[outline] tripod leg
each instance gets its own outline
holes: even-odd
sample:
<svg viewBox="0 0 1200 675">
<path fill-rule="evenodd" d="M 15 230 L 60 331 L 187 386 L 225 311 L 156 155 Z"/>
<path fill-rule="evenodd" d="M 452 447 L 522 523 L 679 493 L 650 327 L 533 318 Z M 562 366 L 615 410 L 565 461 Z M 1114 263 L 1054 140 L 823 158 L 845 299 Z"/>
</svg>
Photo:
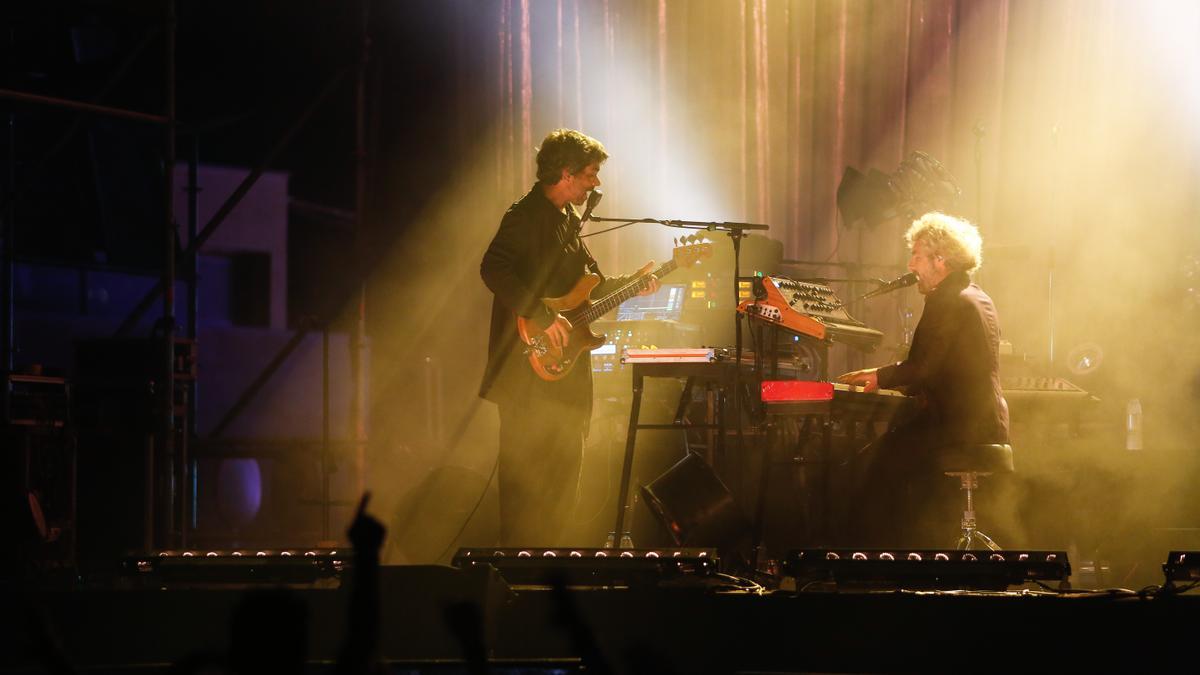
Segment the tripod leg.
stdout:
<svg viewBox="0 0 1200 675">
<path fill-rule="evenodd" d="M 1003 549 L 991 538 L 983 532 L 976 531 L 975 536 L 982 540 L 989 550 L 998 551 Z"/>
<path fill-rule="evenodd" d="M 960 537 L 958 550 L 972 550 L 974 543 L 974 531 L 967 531 Z"/>
</svg>

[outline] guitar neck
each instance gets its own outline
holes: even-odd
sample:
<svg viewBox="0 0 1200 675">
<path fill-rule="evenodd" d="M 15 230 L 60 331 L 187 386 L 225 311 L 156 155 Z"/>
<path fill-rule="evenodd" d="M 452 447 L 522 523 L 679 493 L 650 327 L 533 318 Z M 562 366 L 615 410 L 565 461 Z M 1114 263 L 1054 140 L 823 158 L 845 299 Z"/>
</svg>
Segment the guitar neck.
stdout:
<svg viewBox="0 0 1200 675">
<path fill-rule="evenodd" d="M 660 279 L 676 269 L 678 263 L 673 259 L 665 263 L 649 274 L 638 277 L 625 285 L 593 303 L 579 318 L 585 323 L 591 323 L 628 299 L 633 297 L 643 290 L 648 286 L 648 279 L 652 275 Z"/>
</svg>

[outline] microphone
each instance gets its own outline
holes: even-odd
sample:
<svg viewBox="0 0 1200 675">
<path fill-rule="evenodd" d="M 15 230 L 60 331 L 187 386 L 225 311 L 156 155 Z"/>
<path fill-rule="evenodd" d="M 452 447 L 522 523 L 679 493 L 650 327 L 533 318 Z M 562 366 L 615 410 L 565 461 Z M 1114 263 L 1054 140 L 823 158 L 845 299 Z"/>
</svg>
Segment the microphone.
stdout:
<svg viewBox="0 0 1200 675">
<path fill-rule="evenodd" d="M 594 209 L 600 202 L 603 197 L 602 191 L 598 188 L 594 188 L 590 193 L 587 199 L 585 210 L 580 220 L 580 225 L 588 221 Z"/>
<path fill-rule="evenodd" d="M 910 286 L 916 283 L 918 279 L 915 273 L 910 272 L 904 275 L 884 284 L 877 288 L 861 296 L 860 300 L 874 297 L 880 295 L 885 294 L 898 289 Z"/>
</svg>

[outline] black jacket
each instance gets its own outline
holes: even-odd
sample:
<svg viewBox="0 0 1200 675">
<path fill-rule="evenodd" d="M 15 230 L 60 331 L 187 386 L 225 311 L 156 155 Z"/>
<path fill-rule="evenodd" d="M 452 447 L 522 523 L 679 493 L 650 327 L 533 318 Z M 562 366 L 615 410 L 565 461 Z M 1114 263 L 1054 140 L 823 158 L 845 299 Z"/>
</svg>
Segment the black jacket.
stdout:
<svg viewBox="0 0 1200 675">
<path fill-rule="evenodd" d="M 541 299 L 566 295 L 594 263 L 578 236 L 578 219 L 570 208 L 565 216 L 546 198 L 540 185 L 536 184 L 527 194 L 508 209 L 481 263 L 481 276 L 493 295 L 488 360 L 480 390 L 481 397 L 502 404 L 535 404 L 539 398 L 551 397 L 566 402 L 581 414 L 581 423 L 585 425 L 590 414 L 592 392 L 590 363 L 585 360 L 577 364 L 565 378 L 554 382 L 543 381 L 532 371 L 516 329 L 515 316 L 520 314 L 544 329 L 555 317 Z M 604 280 L 592 293 L 593 297 L 602 296 L 624 283 L 625 277 Z"/>
<path fill-rule="evenodd" d="M 926 296 L 924 312 L 916 329 L 908 359 L 878 370 L 879 386 L 886 388 L 903 388 L 908 394 L 920 397 L 925 405 L 913 423 L 926 426 L 938 445 L 1009 443 L 1008 407 L 1001 390 L 998 371 L 999 327 L 996 310 L 991 299 L 962 272 L 952 272 L 939 286 Z"/>
</svg>

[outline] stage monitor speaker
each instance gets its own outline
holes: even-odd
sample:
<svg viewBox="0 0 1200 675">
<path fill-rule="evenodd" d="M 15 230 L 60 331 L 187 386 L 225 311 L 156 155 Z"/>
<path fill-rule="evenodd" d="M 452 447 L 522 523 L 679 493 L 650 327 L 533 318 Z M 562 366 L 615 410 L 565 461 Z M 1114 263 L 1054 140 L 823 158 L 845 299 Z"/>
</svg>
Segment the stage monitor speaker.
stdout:
<svg viewBox="0 0 1200 675">
<path fill-rule="evenodd" d="M 1173 586 L 1180 583 L 1190 585 L 1200 584 L 1200 551 L 1170 551 L 1165 562 L 1162 566 L 1166 586 Z"/>
<path fill-rule="evenodd" d="M 645 503 L 666 527 L 679 546 L 705 546 L 731 549 L 742 543 L 751 533 L 751 525 L 728 489 L 699 455 L 689 452 L 685 457 L 649 484 L 642 487 L 641 492 Z"/>
<path fill-rule="evenodd" d="M 1053 582 L 1065 585 L 1072 570 L 1065 551 L 956 550 L 804 549 L 788 552 L 785 573 L 795 578 L 798 590 L 858 589 L 965 590 L 1001 590 L 1030 581 Z"/>
</svg>

